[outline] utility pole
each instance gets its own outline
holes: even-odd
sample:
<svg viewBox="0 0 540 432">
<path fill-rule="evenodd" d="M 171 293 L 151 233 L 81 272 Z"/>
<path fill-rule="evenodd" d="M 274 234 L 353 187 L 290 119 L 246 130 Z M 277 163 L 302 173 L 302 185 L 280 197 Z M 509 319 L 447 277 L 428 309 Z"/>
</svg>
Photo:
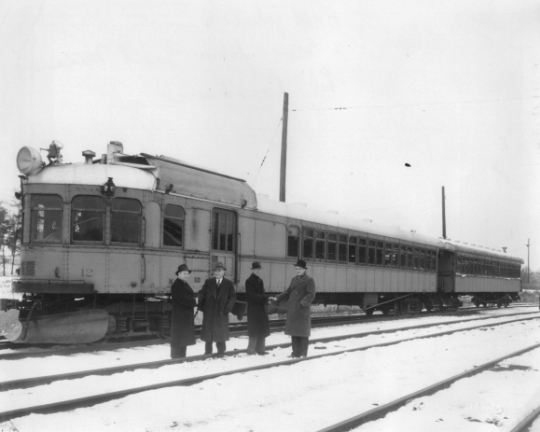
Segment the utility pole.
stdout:
<svg viewBox="0 0 540 432">
<path fill-rule="evenodd" d="M 279 198 L 280 202 L 285 202 L 286 198 L 286 176 L 287 154 L 287 136 L 288 114 L 288 93 L 284 93 L 283 114 L 282 142 L 281 155 L 280 182 L 280 194 Z"/>
<path fill-rule="evenodd" d="M 528 250 L 527 257 L 528 257 L 527 264 L 527 284 L 530 284 L 530 260 L 529 262 L 530 239 L 528 239 L 528 242 L 526 246 L 527 246 Z"/>
<path fill-rule="evenodd" d="M 442 190 L 442 221 L 443 235 L 443 239 L 446 239 L 446 225 L 445 206 L 445 189 L 443 185 Z"/>
</svg>

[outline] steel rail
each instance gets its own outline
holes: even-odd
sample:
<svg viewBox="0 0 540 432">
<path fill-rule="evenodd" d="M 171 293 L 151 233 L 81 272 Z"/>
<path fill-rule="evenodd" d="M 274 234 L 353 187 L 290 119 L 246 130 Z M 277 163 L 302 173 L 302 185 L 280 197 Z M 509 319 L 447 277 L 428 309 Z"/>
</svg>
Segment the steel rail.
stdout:
<svg viewBox="0 0 540 432">
<path fill-rule="evenodd" d="M 27 388 L 50 383 L 62 380 L 68 380 L 77 379 L 92 375 L 107 375 L 140 369 L 151 369 L 174 364 L 204 360 L 213 356 L 211 355 L 200 355 L 177 359 L 169 359 L 111 367 L 107 368 L 95 369 L 59 374 L 36 377 L 0 382 L 0 391 Z M 472 320 L 456 320 L 443 323 L 434 323 L 403 327 L 394 329 L 368 331 L 337 336 L 333 336 L 322 338 L 312 339 L 310 344 L 332 342 L 346 339 L 359 338 L 374 335 L 394 333 L 398 331 L 402 331 L 433 327 L 441 325 L 448 325 L 488 319 L 490 318 L 477 318 Z M 471 327 L 475 328 L 495 326 L 525 320 L 540 318 L 540 317 L 522 318 L 478 326 Z M 290 347 L 290 343 L 283 343 L 266 346 L 267 350 Z M 247 349 L 236 349 L 225 354 L 231 356 L 247 352 Z"/>
<path fill-rule="evenodd" d="M 9 346 L 15 346 L 19 349 L 15 352 L 0 354 L 0 360 L 13 360 L 25 358 L 44 357 L 54 355 L 64 355 L 69 354 L 94 352 L 104 350 L 111 351 L 116 349 L 147 346 L 170 343 L 169 337 L 165 339 L 156 339 L 120 342 L 115 342 L 99 343 L 83 346 L 75 346 L 58 349 L 43 349 L 39 351 L 22 351 L 27 346 L 15 344 Z M 350 316 L 342 317 L 323 318 L 329 322 L 312 321 L 312 327 L 327 327 L 341 325 L 348 323 L 352 324 L 363 322 L 365 318 L 364 316 L 358 316 L 356 320 Z M 481 317 L 469 319 L 451 321 L 446 323 L 454 323 L 496 318 L 492 316 L 490 317 Z M 500 317 L 507 317 L 519 315 L 533 314 L 538 312 L 515 312 L 517 313 L 507 314 Z M 392 317 L 377 321 L 367 319 L 369 323 L 376 322 L 397 321 L 396 317 Z M 432 325 L 420 325 L 419 327 L 415 326 L 404 327 L 404 329 L 419 328 Z M 2 342 L 0 346 L 0 350 L 10 348 L 7 346 L 2 347 L 1 345 L 8 344 L 11 342 Z M 245 333 L 244 331 L 236 332 L 230 331 L 236 335 L 241 335 Z M 284 320 L 283 323 L 280 327 L 276 326 L 275 328 L 283 328 Z M 374 332 L 369 332 L 369 334 L 377 334 Z M 473 311 L 477 310 L 474 307 Z"/>
<path fill-rule="evenodd" d="M 428 335 L 420 336 L 355 348 L 335 351 L 330 353 L 319 354 L 304 358 L 297 358 L 250 367 L 237 369 L 211 374 L 182 379 L 110 392 L 47 404 L 28 407 L 0 412 L 0 422 L 7 421 L 17 417 L 33 413 L 51 413 L 64 411 L 82 407 L 86 407 L 136 393 L 168 387 L 177 386 L 187 386 L 207 380 L 223 376 L 271 368 L 280 366 L 291 365 L 302 361 L 318 359 L 333 356 L 375 348 L 385 347 L 409 341 L 438 337 L 459 332 L 473 330 L 478 328 L 495 326 L 507 324 L 512 322 L 536 319 L 540 317 L 528 317 L 504 322 L 488 324 L 477 326 L 440 332 Z M 226 353 L 227 356 L 233 356 L 244 351 L 230 352 Z M 535 347 L 540 347 L 540 344 L 536 344 L 532 349 Z M 341 339 L 351 336 L 340 336 Z M 185 362 L 185 358 L 177 363 Z M 210 356 L 199 356 L 207 358 Z M 281 344 L 288 346 L 289 344 Z"/>
<path fill-rule="evenodd" d="M 405 405 L 414 399 L 421 397 L 430 395 L 448 387 L 458 380 L 475 375 L 509 358 L 514 357 L 535 349 L 540 348 L 540 343 L 538 343 L 498 358 L 436 383 L 425 388 L 407 395 L 381 406 L 362 413 L 343 421 L 319 430 L 318 432 L 345 432 L 357 427 L 365 423 L 379 419 Z M 518 428 L 515 432 L 523 430 Z M 540 411 L 539 407 L 536 411 Z"/>
<path fill-rule="evenodd" d="M 540 416 L 540 407 L 538 407 L 535 409 L 515 426 L 509 431 L 512 432 L 524 432 L 528 429 L 538 416 Z"/>
<path fill-rule="evenodd" d="M 169 359 L 104 368 L 87 370 L 29 378 L 0 382 L 0 391 L 27 388 L 50 383 L 62 380 L 68 380 L 77 379 L 92 375 L 108 375 L 141 369 L 152 369 L 174 364 L 204 360 L 213 357 L 212 355 L 199 355 L 178 359 Z M 321 343 L 325 343 L 347 339 L 358 338 L 374 335 L 394 333 L 398 331 L 402 331 L 433 327 L 441 325 L 448 325 L 466 322 L 489 319 L 490 318 L 479 318 L 471 320 L 456 320 L 443 323 L 435 323 L 410 326 L 393 329 L 368 331 L 337 336 L 331 336 L 323 338 L 311 339 L 310 344 Z M 478 326 L 474 326 L 473 328 L 487 327 L 500 325 L 514 322 L 540 318 L 539 317 L 522 318 Z M 290 343 L 283 343 L 266 346 L 267 350 L 290 347 Z M 229 356 L 234 356 L 241 353 L 246 353 L 247 349 L 237 349 L 226 353 Z"/>
</svg>

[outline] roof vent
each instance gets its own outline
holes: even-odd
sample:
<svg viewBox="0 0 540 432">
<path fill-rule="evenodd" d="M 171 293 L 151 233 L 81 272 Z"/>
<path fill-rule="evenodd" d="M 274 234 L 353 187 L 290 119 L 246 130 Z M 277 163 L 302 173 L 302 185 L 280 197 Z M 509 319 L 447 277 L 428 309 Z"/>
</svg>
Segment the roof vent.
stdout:
<svg viewBox="0 0 540 432">
<path fill-rule="evenodd" d="M 90 150 L 85 150 L 87 151 L 83 151 L 82 154 L 84 156 L 85 160 L 85 164 L 92 164 L 93 162 L 93 158 L 95 157 L 96 153 Z"/>
</svg>

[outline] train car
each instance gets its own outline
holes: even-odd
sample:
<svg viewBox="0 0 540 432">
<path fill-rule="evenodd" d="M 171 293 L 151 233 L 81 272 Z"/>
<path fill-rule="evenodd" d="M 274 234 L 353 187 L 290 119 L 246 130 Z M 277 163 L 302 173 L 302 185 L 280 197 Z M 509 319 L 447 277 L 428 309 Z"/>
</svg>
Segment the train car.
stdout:
<svg viewBox="0 0 540 432">
<path fill-rule="evenodd" d="M 43 162 L 39 150 L 23 146 L 16 161 L 21 172 L 21 190 L 17 195 L 22 199 L 23 217 L 20 276 L 12 285 L 13 292 L 24 295 L 15 306 L 20 312 L 20 323 L 7 336 L 11 341 L 23 343 L 79 343 L 96 341 L 105 337 L 168 333 L 170 326 L 169 292 L 177 266 L 183 262 L 193 269 L 191 284 L 195 292 L 199 291 L 215 262 L 223 262 L 241 300 L 252 260 L 262 261 L 262 277 L 269 293 L 281 293 L 294 275 L 294 264 L 299 257 L 306 260 L 317 285 L 317 304 L 360 305 L 369 315 L 375 310 L 415 313 L 424 308 L 458 307 L 458 295 L 472 293 L 481 303 L 497 298 L 511 299 L 520 288 L 518 259 L 494 252 L 480 251 L 443 240 L 340 216 L 334 212 L 314 212 L 303 205 L 274 202 L 256 193 L 244 180 L 215 172 L 164 156 L 125 154 L 121 143 L 111 141 L 101 158 L 91 151 L 83 152 L 84 160 L 79 163 L 63 163 L 60 145 L 53 142 L 49 148 L 47 164 Z M 474 274 L 465 263 L 473 257 L 483 263 L 490 262 L 490 274 Z"/>
</svg>

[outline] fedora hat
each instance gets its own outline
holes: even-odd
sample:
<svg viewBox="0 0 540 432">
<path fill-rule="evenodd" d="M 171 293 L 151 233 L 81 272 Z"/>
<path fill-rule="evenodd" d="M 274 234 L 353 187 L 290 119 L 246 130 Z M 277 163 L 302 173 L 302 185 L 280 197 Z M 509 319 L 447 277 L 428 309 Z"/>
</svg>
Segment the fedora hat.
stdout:
<svg viewBox="0 0 540 432">
<path fill-rule="evenodd" d="M 303 260 L 298 260 L 296 264 L 293 265 L 296 267 L 300 267 L 304 269 L 307 269 L 307 265 L 305 261 Z"/>
<path fill-rule="evenodd" d="M 251 268 L 252 270 L 257 269 L 262 269 L 260 262 L 253 262 Z"/>
<path fill-rule="evenodd" d="M 191 271 L 186 264 L 181 264 L 178 268 L 176 272 L 175 273 L 177 276 L 180 272 L 185 271 L 189 271 L 187 272 L 191 273 Z"/>
<path fill-rule="evenodd" d="M 218 269 L 226 270 L 226 267 L 222 264 L 224 263 L 218 262 L 214 265 L 213 270 L 220 270 Z"/>
</svg>

